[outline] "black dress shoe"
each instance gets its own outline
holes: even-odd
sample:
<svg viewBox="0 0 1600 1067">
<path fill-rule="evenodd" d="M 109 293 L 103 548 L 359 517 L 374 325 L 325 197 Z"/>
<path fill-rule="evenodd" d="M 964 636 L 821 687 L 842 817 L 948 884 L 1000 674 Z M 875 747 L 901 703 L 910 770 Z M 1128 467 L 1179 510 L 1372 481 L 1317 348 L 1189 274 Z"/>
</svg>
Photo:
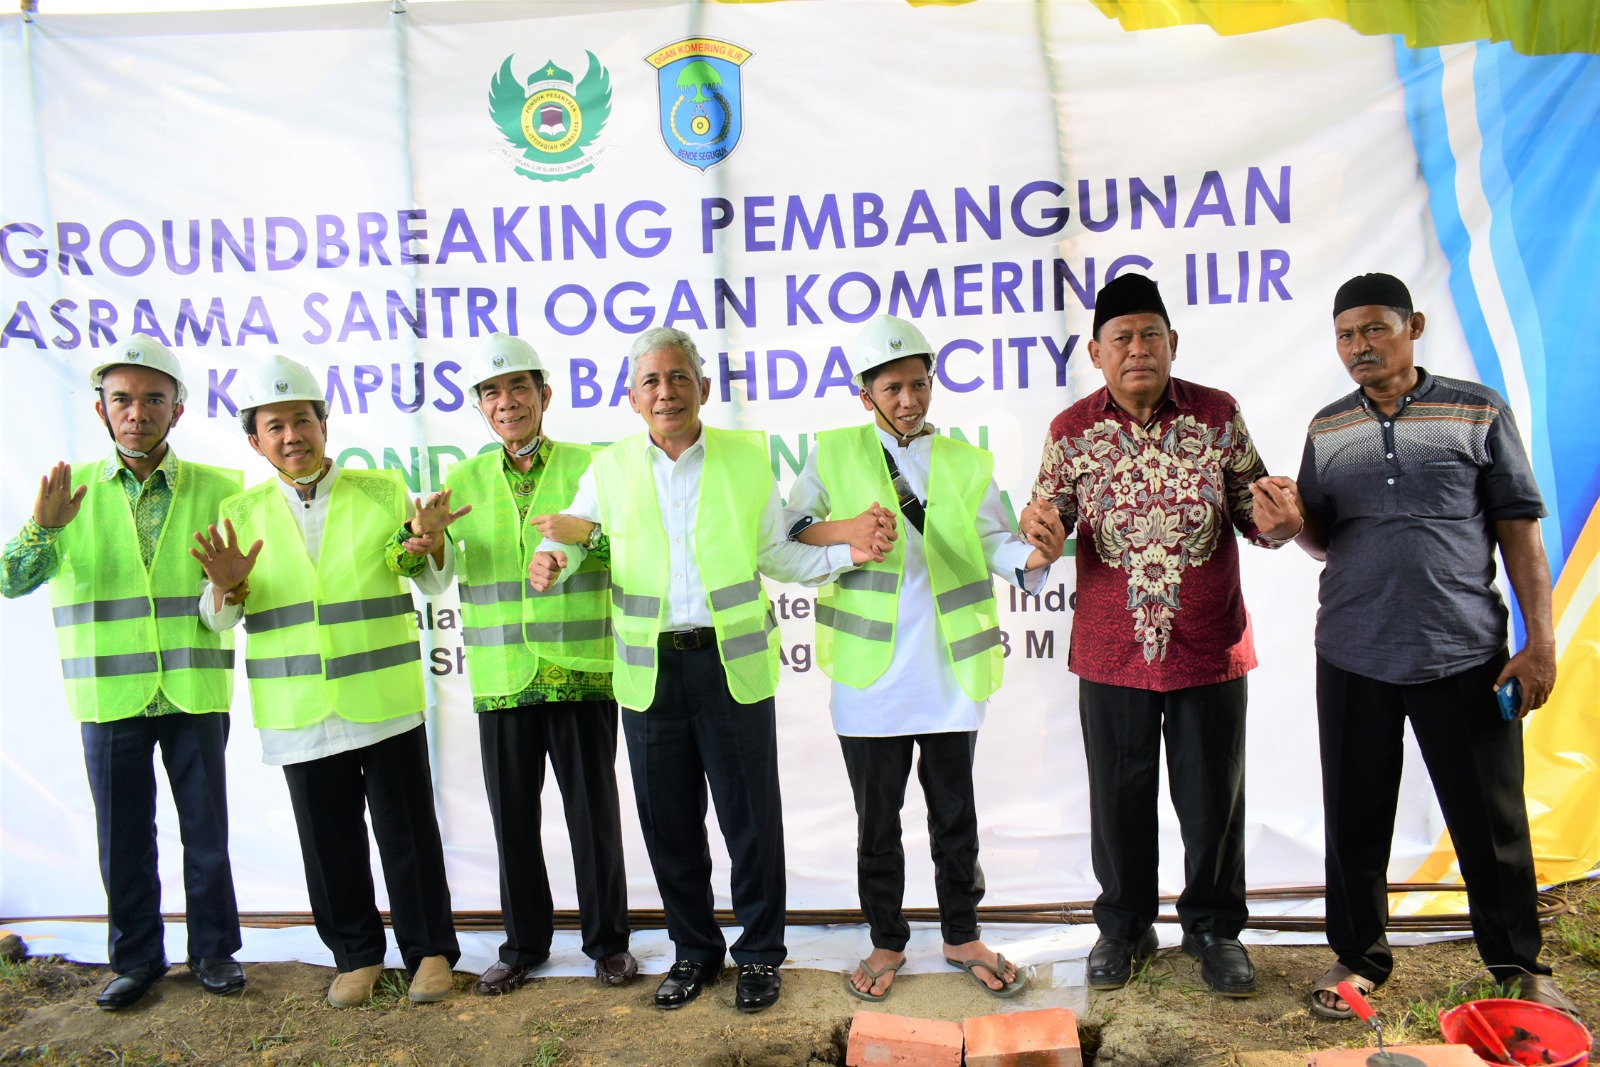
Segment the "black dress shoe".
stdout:
<svg viewBox="0 0 1600 1067">
<path fill-rule="evenodd" d="M 96 998 L 97 1005 L 104 1010 L 118 1010 L 130 1006 L 143 998 L 155 982 L 168 971 L 168 964 L 161 962 L 146 965 L 116 975 Z"/>
<path fill-rule="evenodd" d="M 680 1008 L 697 998 L 703 987 L 714 983 L 718 973 L 712 966 L 685 960 L 677 960 L 655 993 L 654 1002 L 658 1008 L 667 1009 Z"/>
<path fill-rule="evenodd" d="M 596 959 L 594 966 L 596 977 L 603 986 L 619 986 L 627 983 L 637 975 L 638 967 L 635 957 L 628 950 Z"/>
<path fill-rule="evenodd" d="M 735 1002 L 736 1007 L 740 1012 L 750 1013 L 762 1011 L 778 1001 L 781 989 L 781 978 L 775 965 L 753 963 L 740 965 Z"/>
<path fill-rule="evenodd" d="M 488 969 L 483 972 L 474 987 L 476 993 L 482 995 L 503 995 L 511 993 L 522 986 L 526 982 L 537 965 L 527 966 L 508 964 L 497 959 Z"/>
<path fill-rule="evenodd" d="M 186 963 L 205 991 L 215 995 L 229 995 L 241 992 L 246 984 L 245 974 L 241 965 L 231 957 L 215 958 L 198 958 L 190 957 Z"/>
<path fill-rule="evenodd" d="M 1237 938 L 1224 938 L 1207 931 L 1196 931 L 1184 935 L 1182 946 L 1185 953 L 1200 960 L 1202 978 L 1215 992 L 1230 997 L 1248 997 L 1256 994 L 1256 977 L 1254 968 L 1244 948 Z"/>
<path fill-rule="evenodd" d="M 1086 969 L 1086 981 L 1088 988 L 1096 990 L 1112 990 L 1124 987 L 1130 980 L 1134 963 L 1143 961 L 1155 953 L 1160 945 L 1153 927 L 1148 927 L 1137 938 L 1130 940 L 1102 936 L 1097 940 L 1088 957 Z"/>
</svg>

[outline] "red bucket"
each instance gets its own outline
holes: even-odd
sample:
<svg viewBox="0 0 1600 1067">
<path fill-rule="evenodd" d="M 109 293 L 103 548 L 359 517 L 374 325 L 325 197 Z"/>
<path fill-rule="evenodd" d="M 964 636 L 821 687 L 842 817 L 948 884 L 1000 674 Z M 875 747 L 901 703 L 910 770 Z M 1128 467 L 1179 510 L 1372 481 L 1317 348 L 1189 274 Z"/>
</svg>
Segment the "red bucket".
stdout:
<svg viewBox="0 0 1600 1067">
<path fill-rule="evenodd" d="M 1580 1023 L 1563 1013 L 1546 1005 L 1515 999 L 1485 999 L 1458 1006 L 1439 1014 L 1441 1034 L 1448 1043 L 1465 1045 L 1487 1063 L 1502 1063 L 1483 1043 L 1467 1021 L 1466 1014 L 1472 1008 L 1501 1041 L 1518 1064 L 1546 1067 L 1580 1067 L 1587 1064 L 1592 1041 L 1589 1031 Z"/>
</svg>

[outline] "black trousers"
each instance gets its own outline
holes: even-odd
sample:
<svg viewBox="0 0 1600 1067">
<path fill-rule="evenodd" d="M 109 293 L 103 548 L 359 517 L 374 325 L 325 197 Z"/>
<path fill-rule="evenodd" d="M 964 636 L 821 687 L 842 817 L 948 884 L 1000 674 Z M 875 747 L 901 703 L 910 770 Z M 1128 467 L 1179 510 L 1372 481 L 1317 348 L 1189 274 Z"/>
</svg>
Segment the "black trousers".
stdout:
<svg viewBox="0 0 1600 1067">
<path fill-rule="evenodd" d="M 1409 719 L 1453 842 L 1468 897 L 1470 918 L 1482 960 L 1503 979 L 1521 969 L 1548 975 L 1549 969 L 1537 963 L 1542 941 L 1537 918 L 1537 889 L 1523 786 L 1523 723 L 1503 720 L 1491 686 L 1508 657 L 1503 650 L 1482 665 L 1434 682 L 1404 685 L 1381 682 L 1341 670 L 1318 658 L 1317 693 L 1326 834 L 1327 942 L 1344 965 L 1375 982 L 1387 980 L 1394 963 L 1385 932 L 1388 917 L 1387 874 L 1403 760 L 1403 723 Z"/>
<path fill-rule="evenodd" d="M 903 915 L 905 866 L 900 815 L 916 748 L 921 750 L 915 766 L 926 802 L 930 849 L 935 871 L 935 888 L 944 942 L 956 946 L 979 939 L 977 908 L 986 890 L 978 856 L 978 837 L 972 771 L 977 734 L 973 731 L 880 737 L 839 736 L 855 803 L 858 835 L 857 862 L 858 893 L 874 947 L 900 952 L 907 944 L 911 930 Z"/>
<path fill-rule="evenodd" d="M 647 712 L 622 711 L 622 721 L 643 835 L 677 958 L 719 968 L 730 950 L 735 963 L 781 964 L 785 958 L 786 879 L 783 828 L 776 745 L 775 706 L 772 698 L 742 705 L 731 697 L 718 651 L 709 647 L 685 651 L 659 649 L 655 698 Z M 731 862 L 731 904 L 743 932 L 729 950 L 715 919 L 706 821 L 708 786 Z"/>
<path fill-rule="evenodd" d="M 442 954 L 453 966 L 460 954 L 454 930 L 441 841 L 433 803 L 425 727 L 421 726 L 369 746 L 283 767 L 298 831 L 314 922 L 320 937 L 331 950 L 340 973 L 383 963 L 386 947 L 383 921 L 376 905 L 364 808 L 369 812 L 390 901 L 391 923 L 408 972 L 413 973 L 423 958 Z"/>
<path fill-rule="evenodd" d="M 1102 890 L 1092 910 L 1102 936 L 1133 940 L 1152 924 L 1158 911 L 1158 782 L 1161 742 L 1165 738 L 1169 787 L 1184 846 L 1185 885 L 1175 908 L 1185 932 L 1208 931 L 1220 937 L 1237 937 L 1247 918 L 1244 845 L 1246 677 L 1162 693 L 1080 680 L 1080 712 L 1088 765 L 1093 868 Z"/>
<path fill-rule="evenodd" d="M 189 957 L 215 958 L 232 956 L 241 946 L 239 919 L 229 857 L 225 754 L 230 722 L 228 713 L 172 714 L 81 725 L 88 781 L 95 806 L 100 868 L 108 900 L 108 945 L 111 968 L 120 973 L 165 960 L 157 848 L 154 750 L 159 746 L 174 801 L 182 844 Z"/>
<path fill-rule="evenodd" d="M 548 958 L 553 934 L 553 904 L 541 840 L 542 794 L 547 756 L 560 790 L 571 845 L 585 954 L 596 959 L 627 950 L 629 939 L 627 892 L 615 771 L 619 709 L 614 701 L 551 702 L 478 714 L 483 769 L 499 858 L 501 908 L 507 936 L 498 956 L 506 964 L 531 968 Z"/>
</svg>

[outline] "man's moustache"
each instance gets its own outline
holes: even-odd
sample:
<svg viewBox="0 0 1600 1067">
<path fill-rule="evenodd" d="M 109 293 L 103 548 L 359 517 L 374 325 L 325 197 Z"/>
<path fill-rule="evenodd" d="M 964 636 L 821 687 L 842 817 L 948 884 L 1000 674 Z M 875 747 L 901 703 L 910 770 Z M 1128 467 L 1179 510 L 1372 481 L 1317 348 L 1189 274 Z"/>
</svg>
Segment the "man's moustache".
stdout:
<svg viewBox="0 0 1600 1067">
<path fill-rule="evenodd" d="M 1354 369 L 1365 364 L 1379 364 L 1383 361 L 1378 357 L 1368 354 L 1364 354 L 1355 357 L 1347 362 L 1347 369 Z"/>
</svg>

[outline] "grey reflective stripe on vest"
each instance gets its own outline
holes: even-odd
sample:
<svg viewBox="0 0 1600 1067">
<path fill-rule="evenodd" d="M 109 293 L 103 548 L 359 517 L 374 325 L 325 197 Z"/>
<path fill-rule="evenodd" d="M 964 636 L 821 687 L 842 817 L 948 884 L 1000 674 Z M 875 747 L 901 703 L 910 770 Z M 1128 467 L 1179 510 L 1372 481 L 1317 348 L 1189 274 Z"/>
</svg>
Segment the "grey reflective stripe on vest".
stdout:
<svg viewBox="0 0 1600 1067">
<path fill-rule="evenodd" d="M 842 589 L 890 593 L 897 592 L 899 574 L 888 571 L 861 569 L 847 572 L 838 577 L 837 583 Z"/>
<path fill-rule="evenodd" d="M 596 592 L 607 587 L 610 583 L 609 572 L 603 570 L 574 573 L 564 581 L 551 586 L 547 591 L 541 592 L 533 589 L 530 581 L 526 588 L 526 595 L 531 598 L 554 597 L 571 594 Z"/>
<path fill-rule="evenodd" d="M 893 641 L 893 624 L 884 621 L 872 620 L 856 614 L 835 609 L 832 605 L 818 603 L 814 611 L 817 624 L 827 626 L 837 631 L 867 640 L 882 642 Z"/>
<path fill-rule="evenodd" d="M 768 635 L 777 628 L 770 612 L 767 613 L 762 630 L 731 638 L 720 643 L 721 650 L 724 660 L 733 660 L 768 651 Z"/>
<path fill-rule="evenodd" d="M 633 645 L 624 640 L 620 633 L 613 632 L 613 638 L 618 657 L 626 664 L 636 667 L 645 668 L 654 668 L 656 659 L 656 649 L 650 646 Z"/>
<path fill-rule="evenodd" d="M 232 669 L 235 661 L 235 654 L 233 649 L 201 648 L 180 648 L 162 651 L 161 656 L 162 666 L 167 670 L 188 669 Z"/>
<path fill-rule="evenodd" d="M 469 627 L 463 628 L 463 643 L 470 647 L 484 647 L 520 644 L 523 640 L 522 626 L 519 622 L 495 626 Z"/>
<path fill-rule="evenodd" d="M 323 625 L 333 625 L 350 622 L 381 619 L 411 613 L 415 610 L 409 592 L 395 595 L 321 605 L 318 612 L 318 622 Z"/>
<path fill-rule="evenodd" d="M 307 601 L 245 615 L 244 623 L 246 631 L 250 633 L 259 633 L 314 621 L 316 617 L 315 603 Z"/>
<path fill-rule="evenodd" d="M 613 583 L 611 587 L 612 602 L 624 616 L 651 619 L 659 619 L 661 598 L 626 593 L 621 586 Z"/>
<path fill-rule="evenodd" d="M 322 675 L 322 659 L 317 653 L 284 657 L 255 659 L 247 658 L 245 663 L 246 677 L 270 679 Z"/>
<path fill-rule="evenodd" d="M 523 583 L 519 581 L 500 582 L 472 584 L 461 583 L 460 588 L 460 598 L 462 602 L 478 606 L 518 601 L 522 594 Z"/>
<path fill-rule="evenodd" d="M 612 633 L 609 617 L 598 620 L 574 620 L 527 624 L 524 631 L 525 639 L 530 642 L 559 643 L 602 639 Z"/>
<path fill-rule="evenodd" d="M 414 640 L 403 644 L 395 645 L 369 652 L 356 653 L 331 659 L 326 662 L 325 676 L 329 681 L 421 660 L 421 646 Z"/>
<path fill-rule="evenodd" d="M 143 596 L 111 600 L 93 601 L 55 607 L 53 613 L 55 625 L 59 627 L 99 622 L 119 621 L 147 617 L 151 610 L 151 601 Z"/>
<path fill-rule="evenodd" d="M 759 578 L 752 579 L 710 591 L 709 596 L 712 609 L 716 612 L 731 610 L 759 599 L 761 592 L 761 584 Z"/>
<path fill-rule="evenodd" d="M 188 616 L 198 617 L 198 595 L 189 597 L 154 597 L 154 613 L 157 618 L 183 617 Z"/>
<path fill-rule="evenodd" d="M 937 597 L 937 606 L 940 614 L 947 614 L 968 606 L 981 602 L 991 596 L 993 591 L 993 578 L 986 579 L 948 590 Z"/>
<path fill-rule="evenodd" d="M 998 627 L 993 627 L 952 643 L 950 647 L 952 659 L 958 661 L 980 654 L 990 648 L 1001 644 L 1001 637 Z"/>
<path fill-rule="evenodd" d="M 112 677 L 155 672 L 160 668 L 156 653 L 131 653 L 125 654 L 72 658 L 62 660 L 63 677 L 67 679 L 75 679 L 99 677 Z"/>
</svg>

